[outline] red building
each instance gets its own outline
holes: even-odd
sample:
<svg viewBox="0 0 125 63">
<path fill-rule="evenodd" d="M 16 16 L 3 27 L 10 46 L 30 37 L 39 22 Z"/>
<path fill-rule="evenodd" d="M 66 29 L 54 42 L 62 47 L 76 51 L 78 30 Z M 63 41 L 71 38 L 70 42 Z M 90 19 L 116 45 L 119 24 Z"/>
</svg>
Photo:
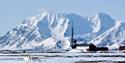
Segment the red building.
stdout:
<svg viewBox="0 0 125 63">
<path fill-rule="evenodd" d="M 121 46 L 120 45 L 119 50 L 125 50 L 125 46 Z"/>
</svg>

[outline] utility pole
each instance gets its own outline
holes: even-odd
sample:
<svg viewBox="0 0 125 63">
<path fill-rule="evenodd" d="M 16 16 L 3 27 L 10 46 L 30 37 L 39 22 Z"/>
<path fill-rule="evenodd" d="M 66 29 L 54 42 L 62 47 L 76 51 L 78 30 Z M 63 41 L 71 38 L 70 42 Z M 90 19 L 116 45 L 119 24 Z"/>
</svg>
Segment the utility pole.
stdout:
<svg viewBox="0 0 125 63">
<path fill-rule="evenodd" d="M 73 26 L 73 20 L 71 23 L 71 48 L 74 44 L 73 45 L 74 41 L 74 37 L 73 39 L 74 35 L 74 31 Z"/>
</svg>

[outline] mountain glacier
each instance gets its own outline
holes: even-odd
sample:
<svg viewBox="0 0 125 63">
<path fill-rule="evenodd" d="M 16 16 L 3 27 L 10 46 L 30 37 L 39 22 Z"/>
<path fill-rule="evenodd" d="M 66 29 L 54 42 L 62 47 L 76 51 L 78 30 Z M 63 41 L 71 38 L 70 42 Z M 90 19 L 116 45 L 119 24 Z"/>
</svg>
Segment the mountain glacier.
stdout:
<svg viewBox="0 0 125 63">
<path fill-rule="evenodd" d="M 59 14 L 53 13 L 46 11 L 44 11 L 39 14 L 35 16 L 29 17 L 26 18 L 21 24 L 17 25 L 14 29 L 10 31 L 2 37 L 0 37 L 0 49 L 14 49 L 12 50 L 19 49 L 38 49 L 43 50 L 58 49 L 62 49 L 66 50 L 66 49 L 70 48 L 70 41 L 72 26 L 74 30 L 74 39 L 78 40 L 77 41 L 77 42 L 88 43 L 92 43 L 98 46 L 106 46 L 112 48 L 117 48 L 121 45 L 125 45 L 125 23 L 120 21 L 115 20 L 107 14 L 103 13 L 99 13 L 93 16 L 81 16 L 73 13 L 67 14 Z"/>
</svg>

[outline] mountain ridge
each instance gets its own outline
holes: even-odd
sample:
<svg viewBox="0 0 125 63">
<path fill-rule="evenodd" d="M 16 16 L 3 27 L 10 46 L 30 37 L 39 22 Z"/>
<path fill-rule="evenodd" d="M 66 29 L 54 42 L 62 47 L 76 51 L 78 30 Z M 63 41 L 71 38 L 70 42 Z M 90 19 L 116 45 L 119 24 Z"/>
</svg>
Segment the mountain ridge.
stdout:
<svg viewBox="0 0 125 63">
<path fill-rule="evenodd" d="M 109 35 L 113 32 L 107 32 L 107 31 L 116 26 L 116 29 L 119 28 L 122 32 L 118 33 L 118 36 L 121 33 L 124 38 L 125 34 L 124 29 L 124 24 L 120 25 L 122 26 L 121 29 L 120 28 L 121 27 L 117 27 L 120 24 L 116 24 L 116 22 L 123 23 L 121 22 L 119 20 L 118 22 L 109 16 L 108 14 L 103 13 L 99 13 L 94 16 L 88 16 L 90 17 L 82 16 L 73 13 L 69 14 L 60 14 L 50 13 L 47 11 L 43 11 L 43 12 L 39 14 L 36 16 L 29 17 L 24 20 L 23 21 L 20 25 L 16 26 L 16 28 L 15 28 L 6 34 L 2 37 L 0 37 L 0 49 L 38 49 L 36 48 L 45 49 L 52 49 L 57 48 L 68 49 L 70 46 L 71 28 L 73 25 L 74 30 L 74 40 L 75 38 L 78 42 L 93 43 L 97 42 L 101 44 L 101 45 L 97 44 L 96 45 L 100 46 L 104 43 L 106 39 L 105 40 L 101 40 L 101 36 L 100 39 L 101 42 L 98 42 L 96 39 L 100 36 L 104 34 L 106 38 L 108 36 L 104 33 L 106 33 L 106 32 L 110 34 Z M 120 42 L 124 44 L 125 39 Z M 61 40 L 61 43 L 58 42 Z M 112 37 L 111 35 L 110 37 Z M 117 36 L 116 38 L 118 38 Z M 51 41 L 51 45 L 50 43 Z M 108 43 L 110 43 L 109 41 Z M 119 45 L 121 45 L 120 43 Z M 107 46 L 106 44 L 105 46 Z M 92 42 L 93 41 L 95 42 Z"/>
</svg>

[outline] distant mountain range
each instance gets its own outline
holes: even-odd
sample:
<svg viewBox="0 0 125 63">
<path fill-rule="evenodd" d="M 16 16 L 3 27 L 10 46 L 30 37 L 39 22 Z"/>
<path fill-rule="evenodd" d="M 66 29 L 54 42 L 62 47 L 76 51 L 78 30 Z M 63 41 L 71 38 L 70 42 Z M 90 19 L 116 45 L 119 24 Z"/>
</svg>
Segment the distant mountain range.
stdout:
<svg viewBox="0 0 125 63">
<path fill-rule="evenodd" d="M 92 43 L 98 46 L 106 46 L 112 49 L 117 48 L 121 45 L 125 45 L 125 22 L 123 22 L 115 20 L 107 14 L 103 13 L 99 13 L 94 16 L 81 16 L 73 13 L 67 14 L 57 14 L 46 11 L 44 11 L 39 14 L 35 16 L 29 17 L 28 17 L 24 20 L 23 21 L 20 25 L 18 25 L 12 30 L 7 33 L 2 37 L 0 37 L 0 49 L 39 49 L 43 50 L 52 49 L 68 49 L 70 46 L 71 29 L 73 26 L 74 32 L 74 40 L 75 38 L 78 42 L 85 43 Z"/>
</svg>

